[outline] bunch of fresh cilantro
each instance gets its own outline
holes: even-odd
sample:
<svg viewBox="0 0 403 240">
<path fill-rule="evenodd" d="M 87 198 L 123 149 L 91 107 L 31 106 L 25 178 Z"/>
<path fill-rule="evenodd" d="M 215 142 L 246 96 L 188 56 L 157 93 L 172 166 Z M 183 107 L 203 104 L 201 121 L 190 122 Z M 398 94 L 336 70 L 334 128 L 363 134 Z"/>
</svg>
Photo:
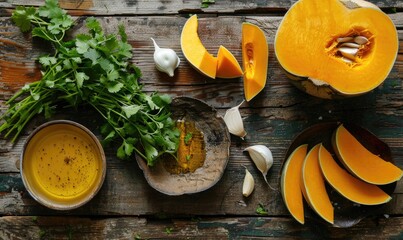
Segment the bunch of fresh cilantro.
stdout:
<svg viewBox="0 0 403 240">
<path fill-rule="evenodd" d="M 26 85 L 10 99 L 6 103 L 10 106 L 1 117 L 0 133 L 5 132 L 5 137 L 14 134 L 13 142 L 18 137 L 26 124 L 37 114 L 44 114 L 48 119 L 59 107 L 71 107 L 77 109 L 81 105 L 88 105 L 93 107 L 106 122 L 100 129 L 104 137 L 103 144 L 118 140 L 120 146 L 117 151 L 117 157 L 122 158 L 127 158 L 132 155 L 134 151 L 146 159 L 149 166 L 153 165 L 158 157 L 164 153 L 174 154 L 177 149 L 179 138 L 179 132 L 170 116 L 171 112 L 169 108 L 171 100 L 169 96 L 156 93 L 149 95 L 143 92 L 138 80 L 141 74 L 139 69 L 128 61 L 132 56 L 131 45 L 127 43 L 127 37 L 123 26 L 119 27 L 118 34 L 105 34 L 98 21 L 93 17 L 86 19 L 87 34 L 79 34 L 70 40 L 65 40 L 66 33 L 74 24 L 74 20 L 64 10 L 59 7 L 57 0 L 46 0 L 45 5 L 37 9 L 32 7 L 17 7 L 12 15 L 12 19 L 23 32 L 32 31 L 32 36 L 41 38 L 52 43 L 54 50 L 54 54 L 40 57 L 39 61 L 42 66 L 42 79 Z"/>
</svg>

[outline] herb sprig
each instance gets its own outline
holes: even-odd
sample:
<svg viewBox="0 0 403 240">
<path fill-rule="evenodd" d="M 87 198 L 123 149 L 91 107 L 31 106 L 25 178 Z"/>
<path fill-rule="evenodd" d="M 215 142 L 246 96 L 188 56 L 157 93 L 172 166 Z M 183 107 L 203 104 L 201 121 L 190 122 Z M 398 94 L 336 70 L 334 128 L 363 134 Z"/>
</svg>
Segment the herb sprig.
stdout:
<svg viewBox="0 0 403 240">
<path fill-rule="evenodd" d="M 5 132 L 5 138 L 13 134 L 13 142 L 17 139 L 26 124 L 37 114 L 44 114 L 47 119 L 61 106 L 77 108 L 82 105 L 91 105 L 105 121 L 101 128 L 101 132 L 104 137 L 103 143 L 107 144 L 114 140 L 120 142 L 117 152 L 117 156 L 122 159 L 127 158 L 135 152 L 147 160 L 148 165 L 152 166 L 160 155 L 167 153 L 175 154 L 179 140 L 179 132 L 170 116 L 170 109 L 171 97 L 155 93 L 148 95 L 142 91 L 142 85 L 138 83 L 141 73 L 137 67 L 129 62 L 132 48 L 128 42 L 124 27 L 119 25 L 118 34 L 105 34 L 99 22 L 94 17 L 86 18 L 86 26 L 89 33 L 79 34 L 70 40 L 65 40 L 66 33 L 74 24 L 74 20 L 68 15 L 66 11 L 60 8 L 57 0 L 46 0 L 45 5 L 38 8 L 28 7 L 17 7 L 12 15 L 12 19 L 22 32 L 32 31 L 32 36 L 41 38 L 51 43 L 55 49 L 54 54 L 39 57 L 39 62 L 42 67 L 42 78 L 38 81 L 26 85 L 5 103 L 10 106 L 1 117 L 0 133 Z"/>
</svg>

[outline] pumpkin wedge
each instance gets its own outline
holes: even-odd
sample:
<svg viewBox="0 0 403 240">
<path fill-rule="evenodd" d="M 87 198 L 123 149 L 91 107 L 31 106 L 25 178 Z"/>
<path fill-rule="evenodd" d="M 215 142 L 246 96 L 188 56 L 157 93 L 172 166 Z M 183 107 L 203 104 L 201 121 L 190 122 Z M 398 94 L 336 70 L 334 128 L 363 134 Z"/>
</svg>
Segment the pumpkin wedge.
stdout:
<svg viewBox="0 0 403 240">
<path fill-rule="evenodd" d="M 257 26 L 253 24 L 249 23 L 242 23 L 242 53 L 244 76 L 244 92 L 246 101 L 249 101 L 257 95 L 265 86 L 267 77 L 268 63 L 269 52 L 268 47 L 267 41 L 264 32 Z"/>
<path fill-rule="evenodd" d="M 241 67 L 237 60 L 234 56 L 228 49 L 221 45 L 219 48 L 217 56 L 217 68 L 216 77 L 221 78 L 235 78 L 240 77 L 244 74 Z"/>
<path fill-rule="evenodd" d="M 284 202 L 287 208 L 290 213 L 296 220 L 302 224 L 304 224 L 304 214 L 303 197 L 302 192 L 300 186 L 302 183 L 302 171 L 301 171 L 304 160 L 306 156 L 307 152 L 308 145 L 304 144 L 296 148 L 290 155 L 286 161 L 283 168 L 281 178 L 281 191 Z"/>
<path fill-rule="evenodd" d="M 365 182 L 378 185 L 385 185 L 400 180 L 403 175 L 403 171 L 399 168 L 391 163 L 383 160 L 383 159 L 367 150 L 342 124 L 336 130 L 333 136 L 332 143 L 334 149 L 339 159 L 348 171 Z"/>
<path fill-rule="evenodd" d="M 366 205 L 376 205 L 385 203 L 391 200 L 391 197 L 382 190 L 377 186 L 363 181 L 355 177 L 350 174 L 345 170 L 338 165 L 329 152 L 322 144 L 319 150 L 319 160 L 321 169 L 324 176 L 327 182 L 338 192 L 343 196 L 351 201 L 361 204 Z"/>
<path fill-rule="evenodd" d="M 203 74 L 209 77 L 214 79 L 216 77 L 217 65 L 217 58 L 210 54 L 206 49 L 202 43 L 199 37 L 198 32 L 198 22 L 197 15 L 192 15 L 186 22 L 182 30 L 181 37 L 181 48 L 184 55 L 188 62 L 196 69 Z"/>
<path fill-rule="evenodd" d="M 396 28 L 390 18 L 373 4 L 360 0 L 299 0 L 290 8 L 282 20 L 276 33 L 274 45 L 276 57 L 294 85 L 312 95 L 323 98 L 340 98 L 360 95 L 370 91 L 378 86 L 385 80 L 392 68 L 397 56 L 399 42 Z"/>
<path fill-rule="evenodd" d="M 325 184 L 325 180 L 322 174 L 319 163 L 319 149 L 321 144 L 317 144 L 310 150 L 304 160 L 302 171 L 302 177 L 303 183 L 301 186 L 305 192 L 305 196 L 307 201 L 312 209 L 321 217 L 326 221 L 332 224 L 334 223 L 334 210 L 326 190 Z"/>
</svg>

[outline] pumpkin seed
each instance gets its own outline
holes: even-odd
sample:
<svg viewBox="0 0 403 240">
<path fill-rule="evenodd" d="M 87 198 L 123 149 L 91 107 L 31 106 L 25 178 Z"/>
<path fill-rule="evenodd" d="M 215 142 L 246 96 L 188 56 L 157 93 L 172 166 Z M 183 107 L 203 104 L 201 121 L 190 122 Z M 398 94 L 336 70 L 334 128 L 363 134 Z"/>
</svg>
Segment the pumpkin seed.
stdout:
<svg viewBox="0 0 403 240">
<path fill-rule="evenodd" d="M 351 64 L 354 62 L 352 60 L 344 57 L 341 57 L 342 61 L 346 62 L 345 63 Z"/>
<path fill-rule="evenodd" d="M 341 38 L 337 38 L 337 42 L 339 43 L 350 42 L 351 42 L 355 39 L 352 37 L 339 37 Z"/>
<path fill-rule="evenodd" d="M 361 45 L 365 44 L 369 41 L 366 37 L 362 36 L 357 36 L 354 38 L 354 42 Z"/>
<path fill-rule="evenodd" d="M 358 49 L 356 48 L 350 48 L 346 47 L 342 47 L 338 49 L 341 54 L 345 57 L 349 59 L 354 60 L 356 53 L 357 55 Z"/>
<path fill-rule="evenodd" d="M 345 43 L 340 44 L 340 47 L 358 48 L 357 49 L 361 46 L 361 45 L 354 43 L 349 42 L 345 42 Z"/>
</svg>

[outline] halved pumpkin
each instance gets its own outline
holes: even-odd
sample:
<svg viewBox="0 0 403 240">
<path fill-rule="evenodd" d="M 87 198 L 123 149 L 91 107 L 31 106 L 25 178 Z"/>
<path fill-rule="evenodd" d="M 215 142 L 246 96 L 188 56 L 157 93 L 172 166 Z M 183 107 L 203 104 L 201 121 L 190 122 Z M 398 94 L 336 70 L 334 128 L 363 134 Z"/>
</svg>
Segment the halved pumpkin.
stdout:
<svg viewBox="0 0 403 240">
<path fill-rule="evenodd" d="M 228 49 L 223 46 L 220 46 L 218 51 L 217 58 L 217 68 L 216 77 L 221 78 L 235 78 L 243 76 L 243 72 L 241 67 L 237 60 L 234 56 Z"/>
<path fill-rule="evenodd" d="M 291 215 L 299 222 L 304 225 L 304 214 L 303 197 L 300 185 L 302 185 L 302 166 L 307 153 L 308 144 L 304 144 L 296 148 L 290 155 L 284 164 L 281 177 L 281 191 L 284 202 Z"/>
<path fill-rule="evenodd" d="M 372 184 L 383 185 L 391 183 L 400 180 L 403 175 L 403 171 L 399 168 L 391 163 L 383 160 L 383 159 L 367 150 L 343 125 L 340 125 L 334 133 L 332 141 L 333 147 L 339 159 L 350 173 L 364 181 Z"/>
<path fill-rule="evenodd" d="M 267 41 L 264 32 L 257 26 L 253 24 L 249 23 L 242 23 L 242 54 L 244 74 L 244 92 L 246 101 L 249 101 L 257 95 L 265 86 L 267 77 L 268 63 L 269 52 L 268 47 Z"/>
<path fill-rule="evenodd" d="M 376 205 L 385 203 L 391 200 L 391 197 L 382 190 L 377 186 L 363 181 L 355 177 L 350 174 L 345 170 L 339 166 L 333 158 L 329 151 L 321 144 L 319 152 L 319 160 L 321 169 L 324 176 L 327 182 L 337 191 L 343 196 L 352 201 L 360 204 L 367 205 Z"/>
<path fill-rule="evenodd" d="M 387 15 L 374 5 L 361 0 L 299 0 L 287 12 L 278 28 L 275 38 L 275 53 L 279 62 L 290 78 L 292 83 L 309 94 L 323 98 L 354 96 L 369 92 L 378 86 L 385 80 L 392 68 L 397 56 L 399 42 L 396 28 L 391 20 Z"/>
<path fill-rule="evenodd" d="M 217 58 L 210 54 L 206 49 L 202 43 L 198 35 L 198 22 L 197 15 L 192 15 L 186 22 L 182 30 L 181 37 L 181 48 L 184 55 L 188 62 L 196 69 L 207 76 L 214 79 L 216 77 L 217 65 Z"/>
<path fill-rule="evenodd" d="M 334 210 L 326 190 L 325 184 L 325 180 L 322 174 L 319 163 L 319 152 L 320 144 L 317 144 L 310 150 L 304 160 L 302 171 L 302 176 L 303 184 L 301 185 L 307 195 L 304 196 L 312 209 L 321 217 L 328 222 L 332 224 L 334 223 Z"/>
</svg>

